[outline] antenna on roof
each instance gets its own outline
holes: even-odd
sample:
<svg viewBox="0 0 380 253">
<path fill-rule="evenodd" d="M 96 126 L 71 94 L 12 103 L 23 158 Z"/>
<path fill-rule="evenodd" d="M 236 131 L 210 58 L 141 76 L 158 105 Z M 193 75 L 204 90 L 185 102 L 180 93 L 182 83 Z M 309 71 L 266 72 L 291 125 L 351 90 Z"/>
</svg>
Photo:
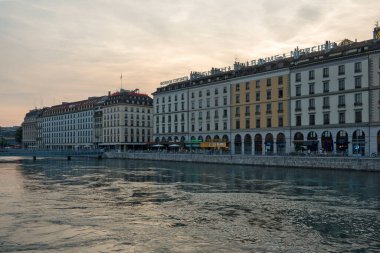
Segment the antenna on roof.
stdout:
<svg viewBox="0 0 380 253">
<path fill-rule="evenodd" d="M 375 22 L 375 27 L 379 27 L 379 21 L 377 19 Z"/>
</svg>

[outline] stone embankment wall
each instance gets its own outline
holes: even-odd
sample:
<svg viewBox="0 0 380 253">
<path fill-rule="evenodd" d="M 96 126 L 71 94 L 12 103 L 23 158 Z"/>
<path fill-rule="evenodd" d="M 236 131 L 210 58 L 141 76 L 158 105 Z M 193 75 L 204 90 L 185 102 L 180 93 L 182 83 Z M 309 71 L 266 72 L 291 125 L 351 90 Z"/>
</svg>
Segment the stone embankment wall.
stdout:
<svg viewBox="0 0 380 253">
<path fill-rule="evenodd" d="M 184 162 L 214 163 L 227 164 L 235 164 L 261 166 L 287 167 L 306 168 L 340 169 L 351 170 L 377 171 L 380 172 L 380 158 L 366 158 L 344 157 L 312 157 L 306 156 L 302 157 L 294 156 L 261 156 L 217 155 L 195 154 L 181 154 L 159 153 L 127 153 L 105 152 L 105 158 L 141 160 L 171 161 Z"/>
</svg>

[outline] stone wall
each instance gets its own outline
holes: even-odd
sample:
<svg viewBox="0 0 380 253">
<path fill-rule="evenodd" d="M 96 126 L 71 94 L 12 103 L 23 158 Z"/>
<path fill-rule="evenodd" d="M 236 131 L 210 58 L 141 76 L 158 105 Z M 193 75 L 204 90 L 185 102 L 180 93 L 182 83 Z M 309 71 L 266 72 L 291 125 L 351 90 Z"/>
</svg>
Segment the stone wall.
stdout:
<svg viewBox="0 0 380 253">
<path fill-rule="evenodd" d="M 374 171 L 380 171 L 380 158 L 364 158 L 342 157 L 317 157 L 279 156 L 260 156 L 218 155 L 194 154 L 179 154 L 157 153 L 127 153 L 105 152 L 105 158 L 123 159 L 142 160 L 173 161 L 186 162 L 212 163 L 229 164 L 253 165 L 262 166 L 285 167 L 310 168 L 337 169 L 355 170 Z"/>
</svg>

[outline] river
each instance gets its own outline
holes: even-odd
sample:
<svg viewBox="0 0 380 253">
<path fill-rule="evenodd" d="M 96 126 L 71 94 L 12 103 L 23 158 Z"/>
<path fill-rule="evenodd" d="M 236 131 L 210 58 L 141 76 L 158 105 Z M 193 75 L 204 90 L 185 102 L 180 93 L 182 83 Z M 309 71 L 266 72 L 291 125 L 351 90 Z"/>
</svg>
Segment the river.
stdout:
<svg viewBox="0 0 380 253">
<path fill-rule="evenodd" d="M 380 252 L 380 173 L 368 172 L 278 168 L 263 168 L 246 166 L 115 160 L 75 160 L 69 161 L 45 159 L 34 161 L 30 159 L 5 159 L 0 164 L 0 252 L 293 252 Z"/>
</svg>

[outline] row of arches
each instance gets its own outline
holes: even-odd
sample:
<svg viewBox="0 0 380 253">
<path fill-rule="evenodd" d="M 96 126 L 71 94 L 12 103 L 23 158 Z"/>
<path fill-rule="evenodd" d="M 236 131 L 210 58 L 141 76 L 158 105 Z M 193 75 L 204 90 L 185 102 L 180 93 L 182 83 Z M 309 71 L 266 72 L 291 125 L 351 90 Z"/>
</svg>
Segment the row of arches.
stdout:
<svg viewBox="0 0 380 253">
<path fill-rule="evenodd" d="M 322 132 L 320 140 L 319 139 L 317 133 L 313 131 L 310 131 L 305 138 L 302 132 L 296 132 L 294 136 L 294 143 L 296 151 L 303 150 L 317 151 L 321 149 L 326 152 L 332 152 L 335 150 L 336 153 L 348 153 L 349 149 L 349 144 L 352 143 L 352 154 L 356 154 L 365 155 L 365 147 L 366 143 L 365 139 L 366 137 L 364 131 L 358 129 L 353 132 L 350 141 L 348 133 L 344 129 L 337 132 L 335 137 L 330 131 L 326 131 Z M 380 130 L 377 135 L 380 136 Z"/>
<path fill-rule="evenodd" d="M 244 135 L 244 139 L 240 134 L 235 135 L 234 142 L 235 154 L 252 154 L 252 143 L 253 145 L 255 155 L 261 155 L 264 151 L 266 155 L 267 154 L 273 154 L 276 145 L 276 153 L 280 154 L 284 154 L 286 150 L 286 139 L 284 133 L 278 133 L 275 140 L 271 133 L 266 134 L 264 138 L 260 133 L 256 133 L 252 141 L 252 136 L 249 134 Z M 242 150 L 242 144 L 244 144 L 244 150 Z"/>
</svg>

